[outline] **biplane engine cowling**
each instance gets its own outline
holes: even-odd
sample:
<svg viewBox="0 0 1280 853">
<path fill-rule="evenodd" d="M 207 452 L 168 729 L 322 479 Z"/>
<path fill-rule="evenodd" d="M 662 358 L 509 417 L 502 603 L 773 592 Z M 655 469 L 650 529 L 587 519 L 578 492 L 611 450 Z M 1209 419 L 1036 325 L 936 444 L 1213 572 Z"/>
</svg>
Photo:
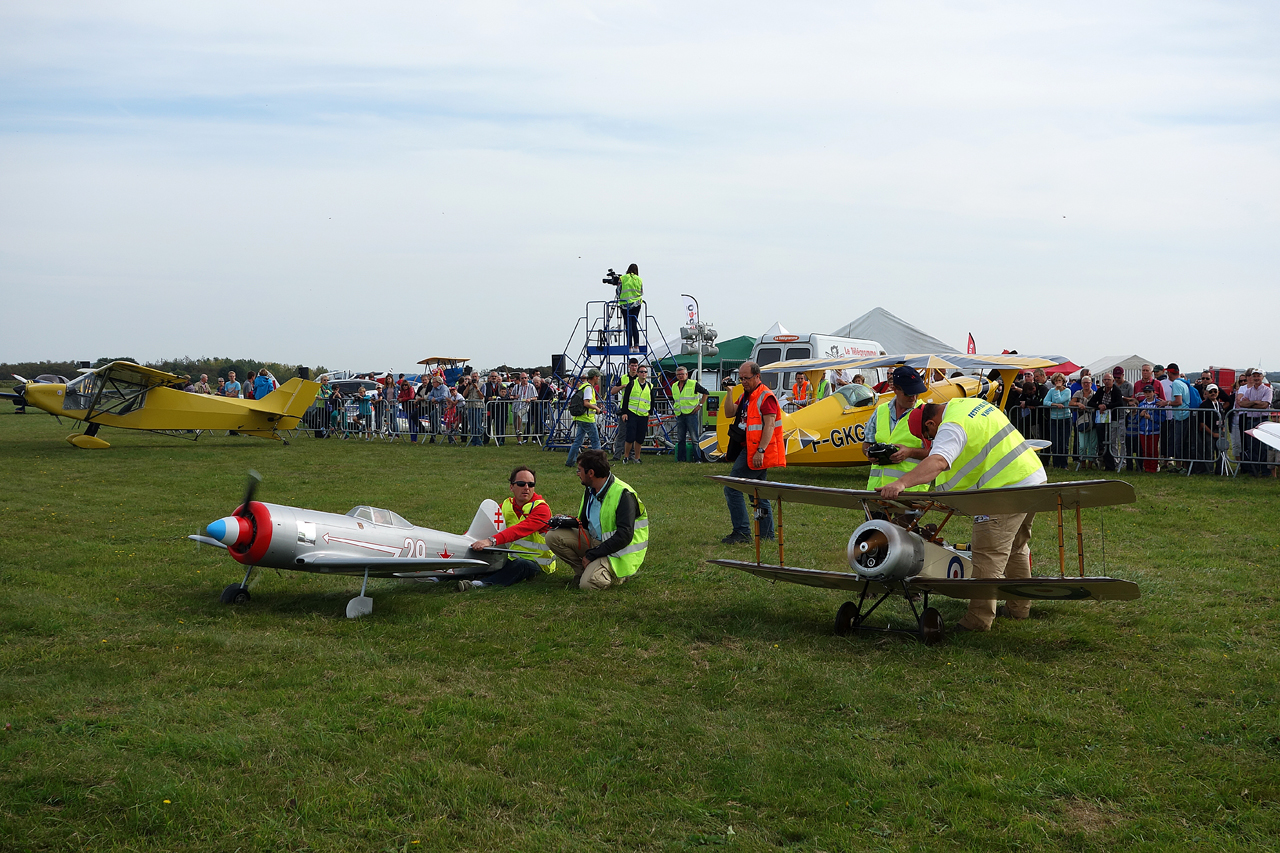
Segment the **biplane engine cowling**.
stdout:
<svg viewBox="0 0 1280 853">
<path fill-rule="evenodd" d="M 850 567 L 859 577 L 880 582 L 898 581 L 918 575 L 924 568 L 924 543 L 921 537 L 885 520 L 871 520 L 859 526 L 850 537 L 847 547 L 847 557 Z"/>
</svg>

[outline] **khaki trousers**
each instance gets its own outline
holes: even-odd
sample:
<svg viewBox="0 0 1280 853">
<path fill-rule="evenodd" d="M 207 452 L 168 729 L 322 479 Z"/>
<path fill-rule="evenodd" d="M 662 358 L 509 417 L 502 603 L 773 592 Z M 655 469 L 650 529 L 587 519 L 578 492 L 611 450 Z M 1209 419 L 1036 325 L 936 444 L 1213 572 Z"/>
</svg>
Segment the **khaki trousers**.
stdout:
<svg viewBox="0 0 1280 853">
<path fill-rule="evenodd" d="M 586 530 L 564 530 L 558 529 L 548 531 L 545 537 L 546 543 L 560 564 L 574 568 L 574 583 L 582 590 L 600 590 L 624 583 L 627 578 L 620 578 L 613 572 L 610 561 L 606 556 L 589 562 L 584 570 L 581 562 L 587 551 L 599 544 Z"/>
<path fill-rule="evenodd" d="M 991 515 L 985 521 L 975 518 L 972 546 L 973 578 L 978 579 L 1003 578 L 1017 579 L 1030 577 L 1029 543 L 1034 513 Z M 996 599 L 971 599 L 967 612 L 958 624 L 972 631 L 989 631 L 996 612 Z M 1006 599 L 1006 612 L 1013 618 L 1027 618 L 1030 614 L 1030 602 L 1025 599 Z"/>
</svg>

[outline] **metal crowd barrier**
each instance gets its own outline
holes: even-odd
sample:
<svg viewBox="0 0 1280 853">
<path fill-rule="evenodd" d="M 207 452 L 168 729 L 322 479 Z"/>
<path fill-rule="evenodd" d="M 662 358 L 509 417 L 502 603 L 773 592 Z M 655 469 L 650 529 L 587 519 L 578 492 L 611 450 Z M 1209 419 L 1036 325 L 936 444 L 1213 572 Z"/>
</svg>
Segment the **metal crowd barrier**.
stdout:
<svg viewBox="0 0 1280 853">
<path fill-rule="evenodd" d="M 1054 443 L 1040 454 L 1047 465 L 1065 461 L 1077 470 L 1093 466 L 1115 470 L 1155 472 L 1168 469 L 1185 474 L 1210 473 L 1233 476 L 1241 472 L 1263 475 L 1280 462 L 1275 451 L 1244 433 L 1264 420 L 1280 420 L 1280 410 L 1232 410 L 1219 415 L 1208 409 L 1185 409 L 1186 417 L 1178 420 L 1175 409 L 1130 407 L 1109 410 L 1110 420 L 1099 424 L 1096 409 L 1071 409 L 1072 417 L 1054 422 L 1044 406 L 1021 417 L 1016 409 L 1010 411 L 1012 423 L 1028 438 L 1048 440 Z M 1080 417 L 1087 418 L 1087 429 L 1081 429 Z M 1216 436 L 1212 426 L 1219 421 Z"/>
</svg>

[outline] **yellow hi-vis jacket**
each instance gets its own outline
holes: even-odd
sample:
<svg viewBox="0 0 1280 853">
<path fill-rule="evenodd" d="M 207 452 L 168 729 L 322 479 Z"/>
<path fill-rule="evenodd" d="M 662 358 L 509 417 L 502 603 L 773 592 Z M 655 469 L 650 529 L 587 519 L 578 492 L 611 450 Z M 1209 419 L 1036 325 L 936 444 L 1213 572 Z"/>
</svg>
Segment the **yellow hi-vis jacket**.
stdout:
<svg viewBox="0 0 1280 853">
<path fill-rule="evenodd" d="M 876 431 L 872 440 L 877 443 L 890 443 L 913 448 L 923 448 L 923 441 L 912 434 L 909 428 L 910 411 L 898 419 L 891 430 L 889 425 L 895 400 L 891 399 L 877 407 L 876 418 Z M 868 489 L 873 490 L 900 478 L 919 464 L 919 459 L 908 458 L 899 463 L 884 465 L 874 461 L 868 477 Z M 928 491 L 931 485 L 926 483 L 907 488 L 906 491 Z M 924 405 L 923 401 L 917 400 L 914 409 Z"/>
<path fill-rule="evenodd" d="M 553 554 L 545 542 L 545 536 L 541 533 L 534 533 L 508 543 L 506 547 L 524 553 L 526 559 L 532 560 L 540 566 L 543 572 L 552 573 L 557 569 Z M 501 511 L 507 527 L 513 527 L 523 521 L 528 514 L 537 506 L 546 504 L 546 500 L 536 499 L 525 506 L 523 515 L 517 512 L 512 499 L 508 496 L 501 505 Z"/>
<path fill-rule="evenodd" d="M 997 407 L 981 398 L 953 399 L 946 404 L 942 423 L 956 423 L 963 428 L 967 436 L 965 447 L 950 468 L 937 476 L 936 481 L 938 491 L 999 488 L 1016 484 L 1043 468 L 1037 453 Z"/>
</svg>

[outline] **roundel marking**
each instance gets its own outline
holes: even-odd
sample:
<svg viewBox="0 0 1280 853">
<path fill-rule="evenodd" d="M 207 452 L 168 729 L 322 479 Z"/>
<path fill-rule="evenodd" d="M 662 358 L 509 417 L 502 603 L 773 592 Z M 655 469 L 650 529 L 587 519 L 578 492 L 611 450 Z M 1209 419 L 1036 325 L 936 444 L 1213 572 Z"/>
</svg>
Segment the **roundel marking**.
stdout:
<svg viewBox="0 0 1280 853">
<path fill-rule="evenodd" d="M 957 556 L 953 556 L 950 560 L 947 570 L 946 577 L 949 579 L 963 579 L 965 575 L 963 561 Z"/>
<path fill-rule="evenodd" d="M 1028 584 L 1004 584 L 997 588 L 1002 592 L 1015 597 L 1035 599 L 1079 600 L 1089 598 L 1090 594 L 1088 590 L 1080 587 L 1042 585 Z"/>
</svg>

